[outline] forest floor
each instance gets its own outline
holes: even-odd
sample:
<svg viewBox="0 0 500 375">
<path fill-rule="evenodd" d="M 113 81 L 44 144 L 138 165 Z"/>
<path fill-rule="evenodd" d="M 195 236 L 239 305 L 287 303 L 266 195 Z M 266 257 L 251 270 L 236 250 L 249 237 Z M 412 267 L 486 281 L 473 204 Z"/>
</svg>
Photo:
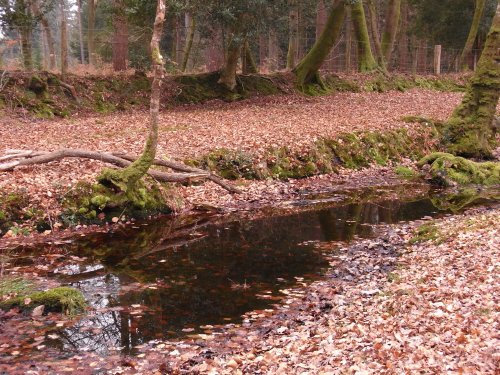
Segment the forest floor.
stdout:
<svg viewBox="0 0 500 375">
<path fill-rule="evenodd" d="M 284 301 L 273 309 L 249 312 L 241 325 L 231 325 L 222 332 L 203 334 L 181 341 L 155 341 L 139 346 L 140 354 L 132 358 L 116 356 L 104 357 L 87 352 L 72 358 L 52 358 L 43 354 L 44 342 L 36 341 L 33 345 L 39 345 L 40 354 L 27 360 L 16 361 L 18 343 L 10 336 L 8 316 L 0 316 L 0 328 L 9 334 L 2 335 L 0 350 L 6 356 L 0 370 L 10 374 L 58 374 L 70 372 L 81 374 L 329 374 L 384 374 L 419 373 L 498 374 L 499 347 L 498 326 L 500 315 L 498 300 L 499 291 L 500 207 L 496 206 L 472 209 L 462 215 L 378 227 L 376 239 L 361 240 L 339 247 L 338 243 L 320 242 L 316 245 L 332 251 L 329 259 L 331 268 L 321 280 L 286 290 Z M 432 236 L 426 238 L 422 229 L 424 224 L 426 228 L 433 227 Z M 40 317 L 33 317 L 31 324 L 34 333 Z"/>
<path fill-rule="evenodd" d="M 45 357 L 43 339 L 37 342 L 37 330 L 43 317 L 28 317 L 24 322 L 30 328 L 19 336 L 10 313 L 0 313 L 0 332 L 11 332 L 0 336 L 0 373 L 17 374 L 103 373 L 124 374 L 250 374 L 369 374 L 414 372 L 495 374 L 498 370 L 499 287 L 500 213 L 498 205 L 490 208 L 471 209 L 464 214 L 434 220 L 433 240 L 410 241 L 423 221 L 379 227 L 377 239 L 361 240 L 338 248 L 338 244 L 317 243 L 326 249 L 331 248 L 330 269 L 321 280 L 286 291 L 287 298 L 273 310 L 248 312 L 242 325 L 230 327 L 223 333 L 174 342 L 152 342 L 140 348 L 142 353 L 133 358 L 105 357 L 87 352 L 72 358 Z M 417 125 L 401 121 L 402 116 L 414 115 L 444 121 L 460 101 L 462 94 L 413 89 L 405 92 L 367 93 L 339 93 L 333 96 L 306 98 L 294 95 L 258 98 L 230 104 L 218 102 L 181 106 L 162 113 L 159 156 L 181 160 L 200 156 L 216 148 L 249 150 L 257 154 L 271 147 L 284 145 L 300 150 L 320 137 L 361 130 L 412 129 Z M 2 149 L 54 150 L 62 147 L 140 153 L 149 115 L 144 110 L 124 113 L 55 120 L 36 120 L 19 117 L 2 118 Z M 239 181 L 243 194 L 233 195 L 210 183 L 197 186 L 180 186 L 177 190 L 189 207 L 205 203 L 230 210 L 246 209 L 292 199 L 304 190 L 330 188 L 333 184 L 347 188 L 396 184 L 398 180 L 391 167 L 374 167 L 359 171 L 341 169 L 338 174 L 316 176 L 301 180 Z M 34 203 L 55 218 L 61 209 L 57 199 L 80 180 L 93 181 L 103 166 L 100 162 L 70 159 L 44 165 L 20 168 L 12 172 L 0 173 L 0 190 L 24 189 Z M 28 336 L 35 341 L 28 344 L 41 353 L 36 360 L 17 361 L 19 346 Z M 33 236 L 0 238 L 0 249 L 38 239 Z M 58 234 L 44 233 L 39 239 Z"/>
<path fill-rule="evenodd" d="M 341 133 L 359 131 L 388 131 L 396 129 L 415 129 L 419 124 L 403 122 L 402 117 L 411 115 L 438 120 L 445 120 L 459 102 L 463 94 L 419 89 L 413 89 L 405 92 L 392 91 L 384 93 L 338 93 L 334 95 L 310 98 L 298 95 L 273 96 L 230 103 L 216 101 L 199 105 L 178 106 L 161 114 L 158 156 L 181 160 L 196 158 L 220 148 L 252 152 L 257 158 L 271 147 L 287 147 L 292 150 L 306 149 L 319 137 L 331 137 Z M 76 148 L 107 152 L 123 152 L 139 154 L 142 149 L 148 122 L 148 114 L 145 110 L 113 114 L 50 120 L 38 120 L 16 116 L 2 118 L 1 149 L 45 150 L 49 151 L 61 148 Z M 30 204 L 40 208 L 51 218 L 56 218 L 61 212 L 59 198 L 65 194 L 79 181 L 94 181 L 104 165 L 97 161 L 66 159 L 43 165 L 17 168 L 14 172 L 0 172 L 0 191 L 24 190 L 30 198 Z M 238 181 L 242 194 L 230 194 L 213 183 L 206 183 L 201 186 L 179 187 L 178 192 L 184 199 L 187 209 L 197 204 L 209 204 L 213 206 L 239 208 L 251 202 L 259 201 L 265 204 L 280 199 L 288 199 L 296 185 L 314 184 L 321 178 L 337 184 L 344 183 L 355 175 L 367 173 L 341 170 L 339 175 L 314 177 L 303 182 L 297 180 L 288 182 L 278 181 Z M 372 174 L 372 178 L 379 179 L 380 171 L 378 167 Z M 382 168 L 385 174 L 389 174 L 392 168 Z"/>
</svg>

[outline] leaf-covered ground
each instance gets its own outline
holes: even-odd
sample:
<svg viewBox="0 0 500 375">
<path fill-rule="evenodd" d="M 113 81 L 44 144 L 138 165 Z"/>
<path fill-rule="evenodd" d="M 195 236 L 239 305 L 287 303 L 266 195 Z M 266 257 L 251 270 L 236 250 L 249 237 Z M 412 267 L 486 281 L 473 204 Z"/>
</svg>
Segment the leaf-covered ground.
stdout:
<svg viewBox="0 0 500 375">
<path fill-rule="evenodd" d="M 461 99 L 462 94 L 418 89 L 414 89 L 404 92 L 368 93 L 339 93 L 335 95 L 311 98 L 295 95 L 264 97 L 233 103 L 214 102 L 201 105 L 188 105 L 165 110 L 161 115 L 160 134 L 158 156 L 181 160 L 197 157 L 217 148 L 249 151 L 257 157 L 270 147 L 286 146 L 292 149 L 303 149 L 320 137 L 361 130 L 392 130 L 398 128 L 412 128 L 416 125 L 401 121 L 402 117 L 412 115 L 441 120 L 446 119 Z M 148 112 L 135 111 L 117 114 L 54 120 L 37 120 L 14 117 L 1 118 L 0 152 L 9 149 L 55 150 L 61 148 L 75 148 L 111 152 L 123 151 L 138 154 L 142 150 L 148 119 Z M 24 189 L 31 196 L 33 205 L 39 206 L 54 217 L 61 211 L 56 198 L 65 193 L 79 180 L 94 180 L 104 165 L 96 161 L 66 159 L 45 165 L 18 168 L 13 172 L 0 173 L 0 190 L 12 191 L 18 188 Z M 266 199 L 265 192 L 279 189 L 279 183 L 270 187 L 268 182 L 253 182 L 243 186 L 244 196 L 234 197 L 212 184 L 180 190 L 188 202 L 208 202 L 217 206 L 251 200 Z"/>
<path fill-rule="evenodd" d="M 451 216 L 431 222 L 425 221 L 380 227 L 377 239 L 362 240 L 340 248 L 338 244 L 318 242 L 317 246 L 332 250 L 330 269 L 323 280 L 284 291 L 287 296 L 283 303 L 272 310 L 249 312 L 241 326 L 230 325 L 223 332 L 197 336 L 181 342 L 151 342 L 138 348 L 143 352 L 135 358 L 101 358 L 94 354 L 83 354 L 75 358 L 15 362 L 16 353 L 5 353 L 9 359 L 0 368 L 10 374 L 21 374 L 29 370 L 34 374 L 56 374 L 70 372 L 82 374 L 101 373 L 124 374 L 379 374 L 423 373 L 494 374 L 498 372 L 499 287 L 500 211 L 497 207 L 474 209 L 461 216 Z M 432 241 L 416 234 L 423 223 L 434 228 Z"/>
</svg>

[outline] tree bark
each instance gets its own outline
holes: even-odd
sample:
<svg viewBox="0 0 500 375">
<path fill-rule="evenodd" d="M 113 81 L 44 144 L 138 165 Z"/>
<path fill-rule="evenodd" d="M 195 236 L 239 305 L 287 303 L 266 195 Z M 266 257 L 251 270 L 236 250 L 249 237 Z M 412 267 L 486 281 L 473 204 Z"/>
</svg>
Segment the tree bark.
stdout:
<svg viewBox="0 0 500 375">
<path fill-rule="evenodd" d="M 125 4 L 123 0 L 114 0 L 113 5 L 113 26 L 114 30 L 113 37 L 112 53 L 113 69 L 115 71 L 123 71 L 127 69 L 128 55 L 128 25 L 125 10 Z"/>
<path fill-rule="evenodd" d="M 471 51 L 477 36 L 481 19 L 484 11 L 486 0 L 475 0 L 475 9 L 473 19 L 469 33 L 464 47 L 460 57 L 459 65 L 462 70 L 468 70 L 469 68 L 468 63 L 467 65 L 466 60 Z"/>
<path fill-rule="evenodd" d="M 279 65 L 279 58 L 280 52 L 278 42 L 278 38 L 277 34 L 276 29 L 272 28 L 269 30 L 268 43 L 268 53 L 267 62 L 268 70 L 272 72 L 278 69 Z"/>
<path fill-rule="evenodd" d="M 188 13 L 186 13 L 185 21 L 186 19 L 185 25 L 189 28 L 189 32 L 187 36 L 182 65 L 181 69 L 183 73 L 186 71 L 188 64 L 192 48 L 196 29 L 196 20 L 194 16 Z"/>
<path fill-rule="evenodd" d="M 23 66 L 26 71 L 33 71 L 32 46 L 32 32 L 31 28 L 27 27 L 21 27 L 21 29 L 19 32 L 21 40 L 21 46 L 23 61 Z"/>
<path fill-rule="evenodd" d="M 370 42 L 362 0 L 356 0 L 356 3 L 351 5 L 351 12 L 354 29 L 357 42 L 358 56 L 358 68 L 360 72 L 369 72 L 378 68 L 378 65 L 372 53 Z"/>
<path fill-rule="evenodd" d="M 227 53 L 226 60 L 219 79 L 217 83 L 221 84 L 230 90 L 234 90 L 237 84 L 236 79 L 236 73 L 238 62 L 240 55 L 241 47 L 240 36 L 235 36 L 231 40 L 227 49 Z"/>
<path fill-rule="evenodd" d="M 95 45 L 95 20 L 96 14 L 97 0 L 88 0 L 88 23 L 87 38 L 88 54 L 89 64 L 95 67 L 97 60 Z"/>
<path fill-rule="evenodd" d="M 401 25 L 399 29 L 398 38 L 399 41 L 398 46 L 398 62 L 399 70 L 409 72 L 409 46 L 408 25 L 409 11 L 407 1 L 403 1 L 401 8 Z M 390 64 L 389 59 L 386 63 Z"/>
<path fill-rule="evenodd" d="M 289 0 L 289 38 L 288 43 L 287 62 L 286 69 L 291 70 L 295 67 L 298 51 L 298 36 L 299 30 L 298 7 L 297 0 Z"/>
<path fill-rule="evenodd" d="M 165 16 L 165 0 L 157 0 L 157 5 L 152 37 L 150 45 L 152 62 L 153 78 L 151 89 L 150 112 L 150 119 L 147 140 L 142 155 L 128 167 L 122 170 L 112 170 L 108 169 L 104 170 L 98 180 L 104 184 L 110 184 L 122 191 L 126 193 L 130 201 L 135 201 L 137 192 L 136 188 L 139 181 L 148 171 L 155 159 L 157 149 L 159 113 L 161 88 L 164 73 L 163 58 L 160 52 L 160 44 Z"/>
<path fill-rule="evenodd" d="M 368 6 L 370 23 L 370 27 L 375 48 L 375 52 L 377 57 L 378 62 L 380 66 L 385 67 L 385 63 L 383 54 L 378 25 L 377 12 L 376 6 L 374 0 L 368 0 L 367 4 Z"/>
<path fill-rule="evenodd" d="M 80 51 L 80 58 L 81 64 L 85 64 L 84 46 L 83 41 L 83 32 L 81 16 L 81 0 L 77 0 L 77 8 L 78 28 L 79 37 Z"/>
<path fill-rule="evenodd" d="M 257 66 L 254 59 L 250 46 L 247 39 L 246 38 L 243 47 L 241 59 L 242 59 L 242 73 L 245 74 L 254 74 L 258 72 Z"/>
<path fill-rule="evenodd" d="M 382 35 L 381 47 L 382 49 L 382 55 L 385 62 L 386 66 L 390 65 L 393 48 L 397 33 L 400 20 L 401 12 L 401 0 L 389 0 L 387 6 L 385 25 L 384 31 Z"/>
<path fill-rule="evenodd" d="M 481 158 L 490 158 L 496 141 L 497 127 L 495 115 L 500 93 L 500 4 L 498 4 L 494 18 L 475 72 L 462 102 L 455 110 L 452 116 L 443 129 L 443 136 L 450 152 L 456 155 Z"/>
<path fill-rule="evenodd" d="M 324 87 L 319 75 L 319 70 L 324 61 L 329 54 L 340 34 L 345 16 L 345 8 L 343 0 L 337 0 L 330 11 L 325 27 L 320 36 L 306 56 L 300 61 L 294 70 L 294 72 L 297 78 L 297 84 L 300 89 L 304 90 L 308 84 L 318 83 L 323 89 Z"/>
<path fill-rule="evenodd" d="M 347 73 L 351 73 L 352 67 L 352 19 L 351 12 L 350 8 L 347 8 L 346 12 L 345 39 L 345 68 Z"/>
<path fill-rule="evenodd" d="M 60 29 L 61 35 L 60 47 L 61 53 L 61 74 L 64 81 L 67 72 L 68 66 L 68 51 L 67 28 L 67 24 L 65 8 L 65 0 L 60 0 L 59 6 L 60 10 L 60 23 L 61 31 Z"/>
<path fill-rule="evenodd" d="M 45 38 L 46 44 L 48 48 L 48 52 L 49 56 L 48 63 L 49 61 L 48 68 L 50 70 L 54 70 L 56 67 L 56 60 L 55 43 L 54 38 L 52 35 L 52 31 L 49 23 L 45 15 L 40 11 L 39 0 L 37 0 L 32 2 L 32 6 L 34 14 L 40 19 L 41 28 Z"/>
<path fill-rule="evenodd" d="M 325 4 L 323 0 L 319 0 L 317 5 L 316 24 L 316 40 L 319 39 L 319 38 L 325 27 L 327 16 L 326 8 Z"/>
</svg>

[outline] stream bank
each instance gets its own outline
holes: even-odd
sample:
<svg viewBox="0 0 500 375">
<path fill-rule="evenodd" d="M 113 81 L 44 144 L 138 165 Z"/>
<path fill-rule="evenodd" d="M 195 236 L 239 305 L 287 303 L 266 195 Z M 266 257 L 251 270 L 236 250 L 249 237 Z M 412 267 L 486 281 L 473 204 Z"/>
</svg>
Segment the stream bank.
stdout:
<svg viewBox="0 0 500 375">
<path fill-rule="evenodd" d="M 31 359 L 22 359 L 22 350 L 2 345 L 4 356 L 1 369 L 12 369 L 13 364 L 20 374 L 25 369 L 47 373 L 73 370 L 82 373 L 228 373 L 296 373 L 325 371 L 372 372 L 429 369 L 439 372 L 450 370 L 471 373 L 495 373 L 494 350 L 498 343 L 493 336 L 498 315 L 493 298 L 498 294 L 498 261 L 500 212 L 497 204 L 489 207 L 472 209 L 462 214 L 433 219 L 429 216 L 407 223 L 375 225 L 373 235 L 350 243 L 338 242 L 338 238 L 322 238 L 318 241 L 302 241 L 304 245 L 321 252 L 327 261 L 327 269 L 318 280 L 297 275 L 295 285 L 282 285 L 280 304 L 249 311 L 241 322 L 219 325 L 204 324 L 201 332 L 189 329 L 183 334 L 188 338 L 177 341 L 158 339 L 134 341 L 135 356 L 123 357 L 119 355 L 120 348 L 102 358 L 95 349 L 81 352 L 75 357 L 52 357 L 54 348 L 62 349 L 61 345 L 51 346 L 61 338 L 61 332 L 52 330 L 46 342 L 35 342 L 40 348 L 31 355 Z M 113 310 L 120 314 L 131 314 L 135 334 L 142 332 L 140 320 L 147 319 L 148 309 L 144 306 L 132 304 L 133 311 Z M 244 294 L 252 290 L 255 281 L 249 278 L 239 280 L 234 275 L 230 278 L 235 285 L 231 293 Z M 369 211 L 368 217 L 388 218 L 383 209 L 388 204 L 378 201 Z M 81 334 L 99 336 L 101 331 L 92 331 L 98 327 L 94 324 L 90 328 L 81 330 Z M 29 342 L 11 340 L 3 336 L 11 344 L 28 347 Z M 153 292 L 162 285 L 151 281 L 145 284 Z M 408 213 L 416 214 L 415 208 L 426 206 L 417 200 Z M 320 198 L 315 196 L 313 205 L 330 205 Z M 54 244 L 51 251 L 57 260 L 58 248 L 65 244 Z M 197 236 L 203 237 L 204 228 L 198 225 Z M 91 272 L 100 270 L 92 267 L 87 269 L 80 267 L 80 271 Z M 77 252 L 76 262 L 80 263 L 85 260 Z M 126 288 L 126 294 L 133 293 L 137 287 Z M 135 269 L 133 263 L 127 262 L 129 271 Z M 9 328 L 4 316 L 2 329 Z M 197 259 L 202 259 L 202 252 L 196 250 Z M 70 331 L 77 327 L 63 323 Z M 429 228 L 433 228 L 431 236 L 426 236 Z M 349 219 L 342 221 L 350 228 Z M 53 266 L 63 270 L 56 261 Z M 70 337 L 79 337 L 76 332 Z"/>
</svg>

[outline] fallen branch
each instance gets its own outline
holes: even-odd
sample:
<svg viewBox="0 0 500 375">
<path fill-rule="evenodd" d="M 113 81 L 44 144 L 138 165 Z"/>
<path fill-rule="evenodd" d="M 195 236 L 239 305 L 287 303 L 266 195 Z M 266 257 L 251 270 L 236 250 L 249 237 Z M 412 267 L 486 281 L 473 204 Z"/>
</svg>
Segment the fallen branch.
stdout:
<svg viewBox="0 0 500 375">
<path fill-rule="evenodd" d="M 235 187 L 227 183 L 220 177 L 212 173 L 199 168 L 188 166 L 184 164 L 177 162 L 167 160 L 159 159 L 155 159 L 153 163 L 155 165 L 167 167 L 173 170 L 181 172 L 192 173 L 208 173 L 208 179 L 224 188 L 225 189 L 233 193 L 241 193 L 241 191 Z M 138 158 L 133 155 L 120 153 L 113 153 L 113 155 L 129 161 L 134 161 Z"/>
<path fill-rule="evenodd" d="M 117 153 L 113 154 L 77 149 L 62 149 L 52 152 L 25 150 L 7 150 L 4 156 L 0 157 L 0 172 L 10 171 L 17 167 L 43 164 L 67 158 L 82 158 L 96 160 L 115 165 L 122 168 L 126 167 L 136 160 L 136 157 L 130 155 Z M 154 165 L 164 166 L 184 173 L 167 173 L 155 170 L 149 170 L 148 174 L 159 182 L 176 182 L 178 183 L 187 182 L 198 179 L 208 179 L 218 184 L 225 189 L 233 193 L 239 193 L 240 190 L 224 182 L 221 178 L 201 169 L 170 161 L 156 159 Z"/>
</svg>

